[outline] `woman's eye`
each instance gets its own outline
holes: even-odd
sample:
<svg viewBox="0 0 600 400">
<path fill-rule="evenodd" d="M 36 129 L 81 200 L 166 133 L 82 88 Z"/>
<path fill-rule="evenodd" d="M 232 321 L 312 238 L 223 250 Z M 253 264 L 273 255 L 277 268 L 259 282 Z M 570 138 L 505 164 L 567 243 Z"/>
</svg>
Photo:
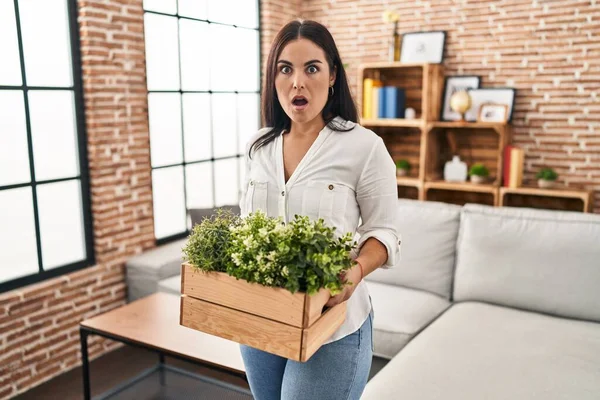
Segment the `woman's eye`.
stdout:
<svg viewBox="0 0 600 400">
<path fill-rule="evenodd" d="M 318 72 L 318 68 L 316 66 L 312 65 L 308 67 L 307 71 L 311 74 Z"/>
<path fill-rule="evenodd" d="M 289 66 L 284 66 L 280 68 L 280 71 L 284 74 L 288 74 L 291 70 Z"/>
</svg>

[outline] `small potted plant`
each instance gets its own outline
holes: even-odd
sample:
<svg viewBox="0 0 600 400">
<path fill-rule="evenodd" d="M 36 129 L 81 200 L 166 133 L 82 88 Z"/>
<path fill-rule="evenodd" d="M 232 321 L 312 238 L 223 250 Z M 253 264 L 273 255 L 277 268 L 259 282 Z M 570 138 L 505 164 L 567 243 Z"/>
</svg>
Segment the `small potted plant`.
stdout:
<svg viewBox="0 0 600 400">
<path fill-rule="evenodd" d="M 489 170 L 484 164 L 480 163 L 476 163 L 471 166 L 469 171 L 470 179 L 472 183 L 480 184 L 486 182 L 489 176 Z"/>
<path fill-rule="evenodd" d="M 397 176 L 407 176 L 409 173 L 411 167 L 410 163 L 406 160 L 405 159 L 401 159 L 396 162 L 396 172 Z"/>
<path fill-rule="evenodd" d="M 555 182 L 558 178 L 558 174 L 551 168 L 543 168 L 535 175 L 538 180 L 538 186 L 541 188 L 550 188 L 555 186 Z"/>
</svg>

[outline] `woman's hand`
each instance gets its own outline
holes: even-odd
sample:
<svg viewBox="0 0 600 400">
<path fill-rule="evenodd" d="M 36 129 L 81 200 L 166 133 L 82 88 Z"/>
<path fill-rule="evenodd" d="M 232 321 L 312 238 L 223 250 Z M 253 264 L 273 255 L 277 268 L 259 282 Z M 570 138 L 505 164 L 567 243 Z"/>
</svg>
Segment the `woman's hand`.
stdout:
<svg viewBox="0 0 600 400">
<path fill-rule="evenodd" d="M 352 295 L 357 286 L 360 282 L 361 278 L 361 272 L 360 267 L 357 263 L 352 268 L 348 270 L 342 278 L 344 282 L 352 282 L 352 285 L 346 284 L 343 287 L 342 292 L 334 296 L 330 297 L 329 301 L 326 303 L 326 307 L 332 307 L 345 301 L 349 299 Z"/>
</svg>

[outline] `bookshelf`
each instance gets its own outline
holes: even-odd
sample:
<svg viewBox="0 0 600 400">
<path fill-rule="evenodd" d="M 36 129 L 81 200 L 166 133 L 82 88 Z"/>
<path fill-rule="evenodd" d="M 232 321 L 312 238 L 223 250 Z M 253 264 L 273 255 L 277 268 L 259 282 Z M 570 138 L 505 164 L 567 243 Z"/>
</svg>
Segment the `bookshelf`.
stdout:
<svg viewBox="0 0 600 400">
<path fill-rule="evenodd" d="M 398 196 L 402 198 L 446 202 L 460 205 L 475 203 L 497 206 L 518 206 L 590 212 L 592 208 L 592 192 L 581 190 L 540 189 L 535 187 L 502 188 L 504 149 L 512 141 L 512 126 L 506 123 L 445 121 L 439 121 L 443 91 L 444 73 L 443 66 L 438 64 L 408 64 L 397 62 L 376 62 L 361 65 L 358 69 L 357 105 L 361 115 L 363 108 L 363 80 L 369 78 L 381 81 L 384 86 L 395 86 L 403 88 L 406 94 L 406 106 L 415 109 L 416 119 L 384 118 L 361 118 L 359 123 L 375 132 L 381 137 L 394 160 L 407 159 L 412 167 L 408 176 L 397 178 Z M 482 185 L 468 182 L 448 182 L 443 179 L 443 169 L 446 162 L 451 160 L 453 155 L 459 155 L 469 168 L 474 162 L 483 163 L 490 172 L 490 180 Z"/>
<path fill-rule="evenodd" d="M 499 206 L 526 207 L 585 212 L 592 212 L 592 191 L 569 188 L 561 188 L 543 189 L 533 186 L 525 186 L 516 188 L 501 187 L 499 193 Z"/>
</svg>

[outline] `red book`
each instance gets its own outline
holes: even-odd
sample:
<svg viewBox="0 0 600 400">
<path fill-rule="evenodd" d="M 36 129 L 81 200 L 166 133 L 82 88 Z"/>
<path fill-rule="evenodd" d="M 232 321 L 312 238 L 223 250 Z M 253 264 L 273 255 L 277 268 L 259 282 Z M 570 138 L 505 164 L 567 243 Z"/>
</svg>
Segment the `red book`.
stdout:
<svg viewBox="0 0 600 400">
<path fill-rule="evenodd" d="M 507 145 L 504 150 L 503 165 L 503 186 L 505 187 L 509 187 L 510 172 L 511 156 L 511 151 L 515 146 L 511 145 Z"/>
</svg>

